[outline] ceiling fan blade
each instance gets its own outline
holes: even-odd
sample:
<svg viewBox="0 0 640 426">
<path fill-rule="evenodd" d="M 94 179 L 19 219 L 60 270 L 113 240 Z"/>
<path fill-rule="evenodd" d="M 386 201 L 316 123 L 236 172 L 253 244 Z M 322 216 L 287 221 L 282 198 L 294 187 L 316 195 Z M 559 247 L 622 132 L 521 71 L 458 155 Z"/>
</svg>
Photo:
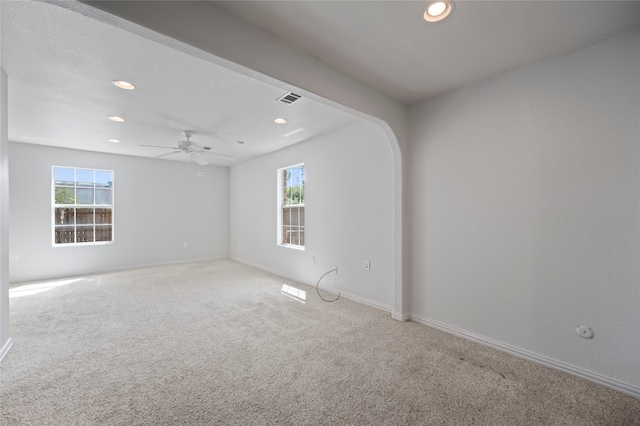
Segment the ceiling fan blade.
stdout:
<svg viewBox="0 0 640 426">
<path fill-rule="evenodd" d="M 214 156 L 219 158 L 223 160 L 230 161 L 234 161 L 234 157 L 232 156 L 227 155 L 213 152 L 209 151 L 203 151 L 202 153 L 207 155 L 210 156 Z"/>
<path fill-rule="evenodd" d="M 154 145 L 150 145 L 140 144 L 139 146 L 149 147 L 162 148 L 166 149 L 170 149 L 174 150 L 179 148 L 174 147 L 160 146 Z"/>
<path fill-rule="evenodd" d="M 180 151 L 174 151 L 172 152 L 163 154 L 152 157 L 155 158 L 159 158 L 171 155 L 182 152 Z"/>
</svg>

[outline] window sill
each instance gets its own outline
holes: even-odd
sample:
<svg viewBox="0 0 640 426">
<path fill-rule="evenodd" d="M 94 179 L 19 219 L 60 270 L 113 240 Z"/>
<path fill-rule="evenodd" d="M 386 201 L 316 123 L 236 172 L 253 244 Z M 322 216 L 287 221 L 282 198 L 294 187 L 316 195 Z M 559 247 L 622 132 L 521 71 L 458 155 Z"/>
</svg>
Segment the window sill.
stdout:
<svg viewBox="0 0 640 426">
<path fill-rule="evenodd" d="M 114 241 L 101 241 L 99 242 L 90 242 L 72 243 L 68 243 L 54 244 L 51 246 L 57 248 L 60 247 L 74 247 L 89 246 L 110 245 L 114 244 Z"/>
<path fill-rule="evenodd" d="M 292 249 L 303 251 L 305 251 L 305 247 L 304 246 L 285 244 L 278 244 L 279 247 L 287 248 Z"/>
</svg>

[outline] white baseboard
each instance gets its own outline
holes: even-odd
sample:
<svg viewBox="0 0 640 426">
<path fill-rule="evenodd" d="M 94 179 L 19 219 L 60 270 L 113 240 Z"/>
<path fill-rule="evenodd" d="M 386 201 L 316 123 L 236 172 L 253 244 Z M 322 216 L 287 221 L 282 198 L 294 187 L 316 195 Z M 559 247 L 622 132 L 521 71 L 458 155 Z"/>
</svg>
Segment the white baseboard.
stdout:
<svg viewBox="0 0 640 426">
<path fill-rule="evenodd" d="M 389 313 L 393 312 L 391 306 L 384 305 L 380 303 L 346 292 L 333 289 L 332 288 L 332 292 L 339 293 L 346 298 L 372 307 L 383 311 Z"/>
<path fill-rule="evenodd" d="M 617 380 L 550 358 L 513 346 L 478 335 L 441 322 L 418 315 L 412 314 L 409 317 L 410 320 L 439 330 L 458 337 L 484 345 L 510 354 L 578 377 L 612 389 L 627 395 L 640 399 L 640 388 L 636 386 Z"/>
<path fill-rule="evenodd" d="M 11 336 L 0 350 L 0 362 L 2 362 L 2 360 L 4 357 L 8 352 L 12 345 L 12 339 Z"/>
<path fill-rule="evenodd" d="M 337 296 L 339 294 L 343 297 L 389 313 L 393 310 L 391 307 L 344 291 L 328 286 L 322 285 L 321 289 L 333 293 Z M 238 257 L 230 256 L 229 258 L 235 261 L 275 275 L 316 288 L 316 283 L 311 283 L 299 277 L 295 277 L 277 270 L 270 268 L 264 266 Z"/>
<path fill-rule="evenodd" d="M 402 313 L 400 313 L 393 311 L 391 314 L 392 319 L 402 322 L 406 322 L 406 321 L 410 320 L 410 314 Z"/>
</svg>

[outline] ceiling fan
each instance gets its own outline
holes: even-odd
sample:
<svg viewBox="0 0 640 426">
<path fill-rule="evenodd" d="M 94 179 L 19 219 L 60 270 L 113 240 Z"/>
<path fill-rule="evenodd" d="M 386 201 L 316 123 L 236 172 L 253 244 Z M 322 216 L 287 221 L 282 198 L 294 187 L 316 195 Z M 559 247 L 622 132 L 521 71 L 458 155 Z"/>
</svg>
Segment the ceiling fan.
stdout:
<svg viewBox="0 0 640 426">
<path fill-rule="evenodd" d="M 171 147 L 152 145 L 139 145 L 142 146 L 169 149 L 173 150 L 171 152 L 154 157 L 158 158 L 179 153 L 184 153 L 190 155 L 197 164 L 201 165 L 205 165 L 209 164 L 203 156 L 213 156 L 228 161 L 232 161 L 235 159 L 231 156 L 209 151 L 213 148 L 206 146 L 201 146 L 189 140 L 194 133 L 193 131 L 185 130 L 181 133 L 187 138 L 184 140 L 178 141 L 178 147 Z"/>
</svg>

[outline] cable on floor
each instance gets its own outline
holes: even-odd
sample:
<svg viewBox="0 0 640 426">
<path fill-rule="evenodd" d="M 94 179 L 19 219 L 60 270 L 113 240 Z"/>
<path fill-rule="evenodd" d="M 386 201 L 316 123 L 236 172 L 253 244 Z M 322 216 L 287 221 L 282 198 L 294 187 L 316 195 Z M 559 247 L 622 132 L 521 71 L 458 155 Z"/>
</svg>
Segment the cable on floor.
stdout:
<svg viewBox="0 0 640 426">
<path fill-rule="evenodd" d="M 337 274 L 337 268 L 335 268 L 323 274 L 318 281 L 316 286 L 316 290 L 318 295 L 323 301 L 328 302 L 333 302 L 337 301 L 340 297 L 341 293 L 338 293 L 338 296 L 334 299 L 332 300 L 326 299 L 320 294 L 319 287 L 320 281 L 327 275 L 332 272 L 336 271 Z"/>
</svg>

